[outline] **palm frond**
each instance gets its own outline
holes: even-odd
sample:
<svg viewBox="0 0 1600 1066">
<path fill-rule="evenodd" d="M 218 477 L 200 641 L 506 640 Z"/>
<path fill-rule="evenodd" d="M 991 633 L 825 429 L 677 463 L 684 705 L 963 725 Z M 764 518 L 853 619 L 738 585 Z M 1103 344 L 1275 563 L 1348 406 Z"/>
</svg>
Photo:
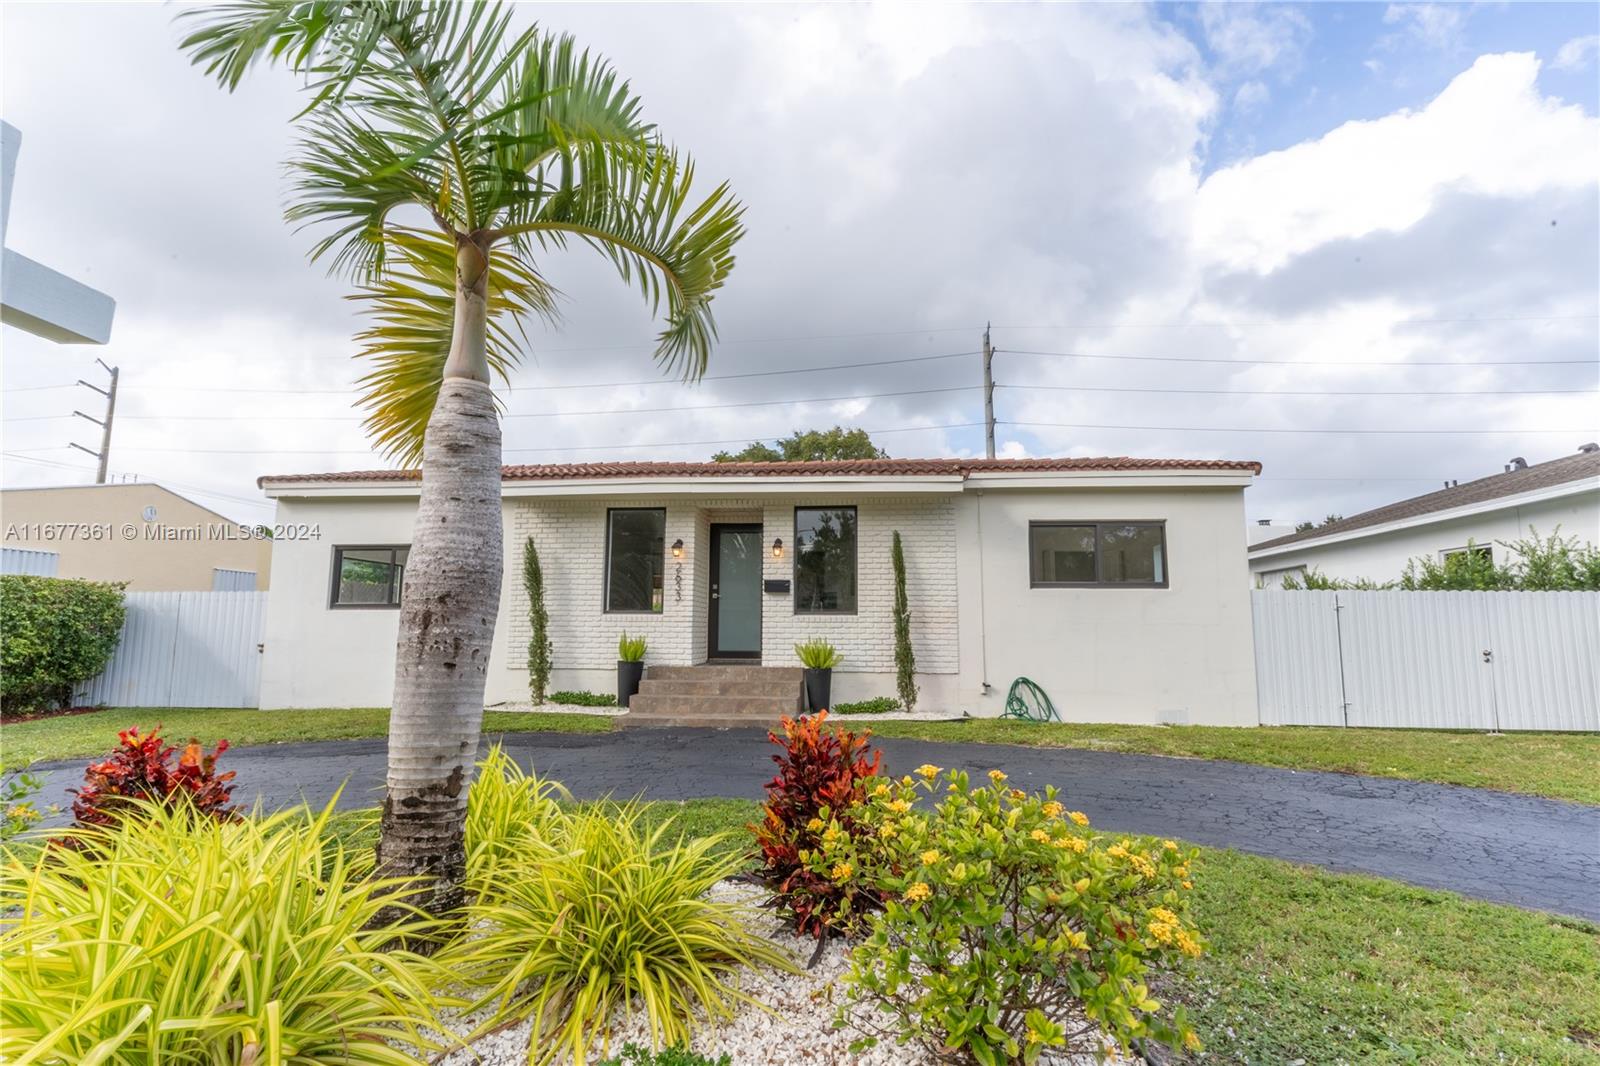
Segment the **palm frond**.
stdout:
<svg viewBox="0 0 1600 1066">
<path fill-rule="evenodd" d="M 710 303 L 734 265 L 733 246 L 743 234 L 742 208 L 725 182 L 691 208 L 690 203 L 694 164 L 675 150 L 657 146 L 635 147 L 583 142 L 568 145 L 539 175 L 554 191 L 509 213 L 530 215 L 501 228 L 500 235 L 510 238 L 525 261 L 537 247 L 563 247 L 574 236 L 608 257 L 626 283 L 636 284 L 655 314 L 665 301 L 668 325 L 657 337 L 656 361 L 689 381 L 703 375 L 716 334 Z"/>
<path fill-rule="evenodd" d="M 454 310 L 455 247 L 448 237 L 420 230 L 390 230 L 388 239 L 393 254 L 384 274 L 351 296 L 373 322 L 356 337 L 361 346 L 357 356 L 372 366 L 358 381 L 359 404 L 365 411 L 364 427 L 382 452 L 407 465 L 420 461 L 422 437 L 436 401 L 451 343 Z M 506 255 L 496 259 L 489 276 L 487 350 L 491 371 L 503 384 L 520 360 L 525 341 L 524 322 L 530 314 L 553 321 L 559 293 L 526 264 Z"/>
</svg>

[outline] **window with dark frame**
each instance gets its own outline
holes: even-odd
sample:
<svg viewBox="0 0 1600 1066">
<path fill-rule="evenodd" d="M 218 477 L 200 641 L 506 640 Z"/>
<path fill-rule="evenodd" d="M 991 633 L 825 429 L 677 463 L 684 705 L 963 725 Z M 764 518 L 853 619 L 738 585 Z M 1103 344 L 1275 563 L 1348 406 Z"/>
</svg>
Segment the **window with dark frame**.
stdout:
<svg viewBox="0 0 1600 1066">
<path fill-rule="evenodd" d="M 1164 522 L 1112 522 L 1036 521 L 1029 524 L 1030 587 L 1133 587 L 1164 588 L 1168 586 Z"/>
<path fill-rule="evenodd" d="M 1471 545 L 1450 549 L 1446 549 L 1441 552 L 1442 559 L 1447 561 L 1453 557 L 1462 556 L 1470 556 L 1489 563 L 1493 563 L 1493 550 L 1491 544 L 1471 544 Z"/>
<path fill-rule="evenodd" d="M 409 545 L 387 545 L 383 546 L 336 546 L 334 550 L 332 589 L 330 595 L 330 608 L 398 608 L 402 594 L 404 573 L 409 553 Z"/>
<path fill-rule="evenodd" d="M 641 613 L 662 613 L 664 605 L 665 508 L 644 509 L 609 509 L 607 514 L 605 611 L 610 612 Z"/>
<path fill-rule="evenodd" d="M 795 508 L 793 552 L 793 601 L 795 614 L 855 613 L 857 608 L 857 508 L 849 507 Z"/>
</svg>

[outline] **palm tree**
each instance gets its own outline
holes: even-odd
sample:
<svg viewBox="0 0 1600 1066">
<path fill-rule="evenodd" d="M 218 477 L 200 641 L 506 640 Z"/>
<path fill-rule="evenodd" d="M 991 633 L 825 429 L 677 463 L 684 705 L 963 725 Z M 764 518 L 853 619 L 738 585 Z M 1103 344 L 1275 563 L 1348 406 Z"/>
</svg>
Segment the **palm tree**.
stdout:
<svg viewBox="0 0 1600 1066">
<path fill-rule="evenodd" d="M 502 577 L 501 434 L 493 382 L 517 363 L 525 316 L 556 317 L 555 292 L 538 268 L 539 255 L 579 241 L 603 253 L 666 321 L 654 353 L 659 364 L 689 380 L 703 374 L 716 333 L 709 304 L 733 265 L 742 209 L 725 184 L 691 205 L 692 163 L 641 120 L 638 100 L 607 63 L 535 28 L 513 35 L 510 12 L 498 4 L 355 0 L 239 0 L 184 12 L 184 50 L 231 91 L 258 60 L 300 75 L 310 100 L 299 116 L 287 218 L 320 231 L 310 255 L 353 279 L 372 324 L 357 336 L 370 369 L 359 381 L 366 428 L 386 455 L 421 466 L 421 494 L 401 605 L 379 865 L 386 874 L 418 877 L 425 886 L 416 903 L 438 913 L 460 902 L 466 792 L 479 739 L 485 683 Z"/>
</svg>

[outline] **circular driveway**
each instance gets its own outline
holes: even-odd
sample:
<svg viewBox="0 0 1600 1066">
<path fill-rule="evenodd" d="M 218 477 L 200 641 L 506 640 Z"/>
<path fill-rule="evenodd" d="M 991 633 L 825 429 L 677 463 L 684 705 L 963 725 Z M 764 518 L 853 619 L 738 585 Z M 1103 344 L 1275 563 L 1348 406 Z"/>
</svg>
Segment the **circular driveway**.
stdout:
<svg viewBox="0 0 1600 1066">
<path fill-rule="evenodd" d="M 1097 828 L 1174 837 L 1344 871 L 1368 873 L 1484 899 L 1600 920 L 1600 808 L 1463 787 L 1222 762 L 1066 749 L 879 738 L 887 769 L 900 774 L 926 762 L 978 772 L 1000 767 L 1022 789 L 1058 785 L 1070 806 L 1086 811 Z M 597 734 L 517 733 L 496 737 L 521 764 L 565 785 L 581 798 L 642 795 L 655 801 L 718 797 L 759 799 L 773 769 L 765 730 L 643 729 Z M 374 739 L 234 748 L 224 757 L 224 766 L 237 772 L 235 800 L 279 806 L 304 800 L 321 805 L 344 782 L 343 807 L 380 803 L 386 763 L 386 740 Z M 67 805 L 66 789 L 76 784 L 85 760 L 36 765 L 35 770 L 50 771 L 41 800 Z"/>
</svg>

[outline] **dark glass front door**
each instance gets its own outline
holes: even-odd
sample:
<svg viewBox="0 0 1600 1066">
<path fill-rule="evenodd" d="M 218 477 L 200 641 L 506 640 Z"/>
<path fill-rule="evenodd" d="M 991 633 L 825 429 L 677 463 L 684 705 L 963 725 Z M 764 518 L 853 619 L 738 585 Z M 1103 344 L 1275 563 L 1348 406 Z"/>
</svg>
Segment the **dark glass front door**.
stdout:
<svg viewBox="0 0 1600 1066">
<path fill-rule="evenodd" d="M 761 596 L 763 559 L 761 551 L 761 526 L 755 525 L 713 524 L 710 528 L 711 548 L 710 567 L 711 571 L 708 650 L 710 658 L 759 658 L 761 653 Z"/>
</svg>

